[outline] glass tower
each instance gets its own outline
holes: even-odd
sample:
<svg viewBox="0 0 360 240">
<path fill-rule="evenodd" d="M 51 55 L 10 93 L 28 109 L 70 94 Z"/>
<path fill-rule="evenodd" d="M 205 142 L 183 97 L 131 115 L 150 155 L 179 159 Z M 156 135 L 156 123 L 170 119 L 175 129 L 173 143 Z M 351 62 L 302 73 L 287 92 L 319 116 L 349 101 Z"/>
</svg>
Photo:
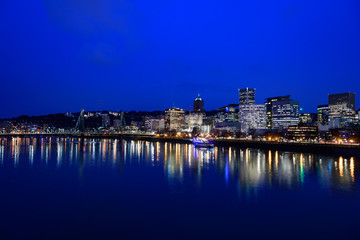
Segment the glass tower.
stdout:
<svg viewBox="0 0 360 240">
<path fill-rule="evenodd" d="M 255 89 L 253 88 L 242 88 L 244 89 L 239 89 L 239 105 L 242 105 L 255 104 Z"/>
</svg>

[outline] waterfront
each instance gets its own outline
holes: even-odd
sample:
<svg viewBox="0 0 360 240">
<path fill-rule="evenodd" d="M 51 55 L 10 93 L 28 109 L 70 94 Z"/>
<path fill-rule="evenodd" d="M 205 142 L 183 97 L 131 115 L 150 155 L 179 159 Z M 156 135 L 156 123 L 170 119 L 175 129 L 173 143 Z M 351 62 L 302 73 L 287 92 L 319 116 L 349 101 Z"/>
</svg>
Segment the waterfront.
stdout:
<svg viewBox="0 0 360 240">
<path fill-rule="evenodd" d="M 190 144 L 108 139 L 90 139 L 46 137 L 42 138 L 2 138 L 0 146 L 0 185 L 2 191 L 0 221 L 1 238 L 19 237 L 67 238 L 146 238 L 155 237 L 167 239 L 202 238 L 222 239 L 226 238 L 265 239 L 272 237 L 287 239 L 314 238 L 343 239 L 358 239 L 356 228 L 360 222 L 359 161 L 357 157 L 338 157 L 305 153 L 286 152 L 246 148 L 218 147 L 208 150 L 196 149 Z"/>
</svg>

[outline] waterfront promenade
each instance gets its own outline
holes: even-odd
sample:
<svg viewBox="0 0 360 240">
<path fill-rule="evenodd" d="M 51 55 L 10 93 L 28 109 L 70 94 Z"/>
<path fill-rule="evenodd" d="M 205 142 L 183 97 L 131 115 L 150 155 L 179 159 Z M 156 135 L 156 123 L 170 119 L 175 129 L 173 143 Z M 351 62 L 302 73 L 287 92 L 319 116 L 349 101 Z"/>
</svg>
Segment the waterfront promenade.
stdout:
<svg viewBox="0 0 360 240">
<path fill-rule="evenodd" d="M 315 153 L 319 153 L 329 155 L 343 155 L 360 156 L 360 143 L 345 143 L 323 142 L 294 141 L 258 140 L 253 140 L 233 138 L 208 138 L 216 146 L 248 148 L 256 148 L 268 150 L 291 151 Z M 20 134 L 6 133 L 4 134 L 0 134 L 0 138 L 27 137 L 35 137 L 39 138 L 46 137 L 65 137 L 87 139 L 87 138 L 104 139 L 120 139 L 135 140 L 154 141 L 180 143 L 193 143 L 191 138 L 160 136 L 151 134 L 131 133 L 116 133 L 112 134 L 90 133 L 35 133 L 22 133 Z"/>
</svg>

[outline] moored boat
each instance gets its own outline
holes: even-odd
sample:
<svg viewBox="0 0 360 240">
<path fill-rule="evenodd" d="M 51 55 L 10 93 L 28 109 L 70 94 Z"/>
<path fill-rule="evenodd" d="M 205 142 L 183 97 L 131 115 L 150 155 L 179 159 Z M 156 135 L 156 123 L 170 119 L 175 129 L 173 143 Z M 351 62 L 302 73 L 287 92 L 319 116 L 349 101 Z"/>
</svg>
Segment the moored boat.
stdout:
<svg viewBox="0 0 360 240">
<path fill-rule="evenodd" d="M 214 144 L 210 143 L 207 139 L 203 138 L 194 138 L 193 141 L 194 146 L 198 148 L 213 148 L 214 146 Z"/>
</svg>

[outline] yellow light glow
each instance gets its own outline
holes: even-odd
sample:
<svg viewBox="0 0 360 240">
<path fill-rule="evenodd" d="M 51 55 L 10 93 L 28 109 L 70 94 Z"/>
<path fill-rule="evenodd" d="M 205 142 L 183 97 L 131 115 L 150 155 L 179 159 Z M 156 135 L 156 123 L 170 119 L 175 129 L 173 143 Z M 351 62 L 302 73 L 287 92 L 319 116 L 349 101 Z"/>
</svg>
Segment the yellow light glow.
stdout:
<svg viewBox="0 0 360 240">
<path fill-rule="evenodd" d="M 350 172 L 353 183 L 355 179 L 354 170 L 354 159 L 352 156 L 350 159 Z"/>
<path fill-rule="evenodd" d="M 343 175 L 343 157 L 340 157 L 339 160 L 339 171 L 341 178 Z"/>
</svg>

